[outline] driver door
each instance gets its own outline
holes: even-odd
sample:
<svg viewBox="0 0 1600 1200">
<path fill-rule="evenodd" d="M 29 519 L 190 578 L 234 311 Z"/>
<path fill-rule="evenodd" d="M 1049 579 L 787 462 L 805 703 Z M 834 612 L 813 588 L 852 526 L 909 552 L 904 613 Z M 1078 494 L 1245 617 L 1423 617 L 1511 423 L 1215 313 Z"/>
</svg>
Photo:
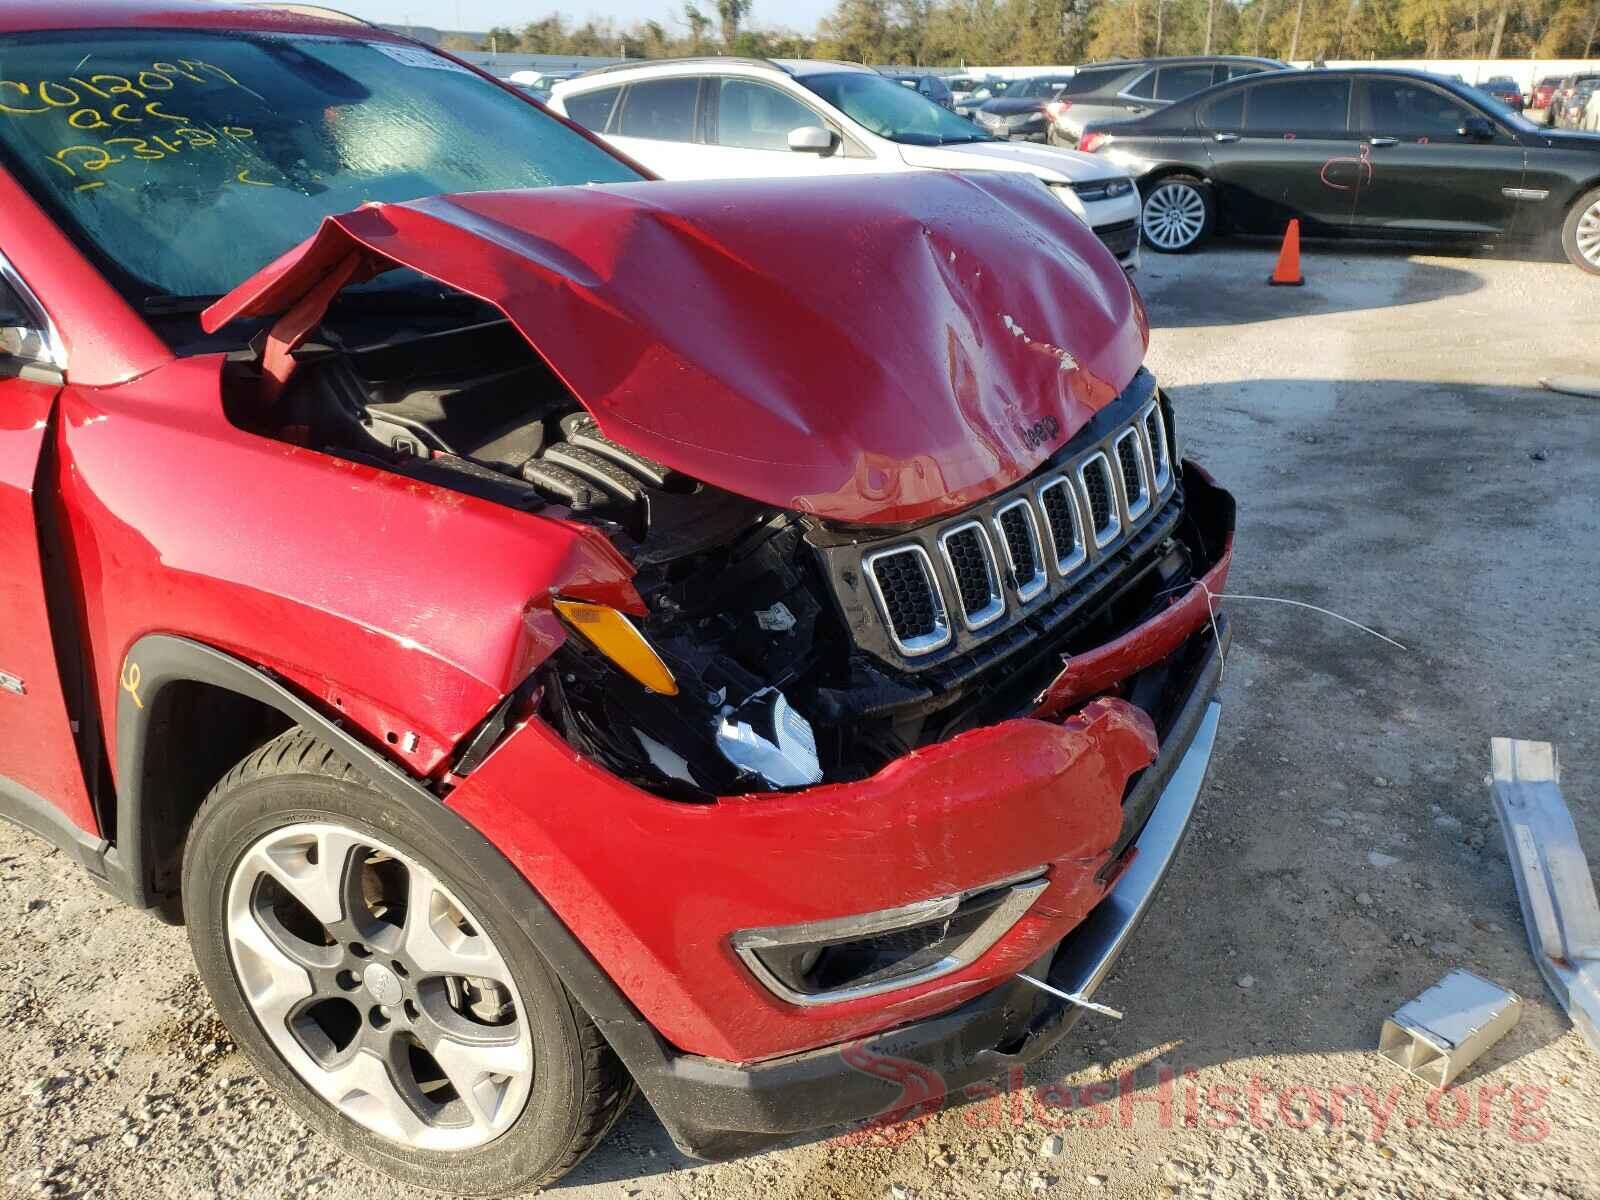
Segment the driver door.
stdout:
<svg viewBox="0 0 1600 1200">
<path fill-rule="evenodd" d="M 1371 171 L 1358 203 L 1358 223 L 1365 231 L 1396 234 L 1495 235 L 1507 232 L 1515 220 L 1524 175 L 1525 152 L 1514 136 L 1482 112 L 1446 91 L 1418 80 L 1381 77 L 1363 80 L 1360 128 Z M 1475 124 L 1482 132 L 1461 133 Z"/>
<path fill-rule="evenodd" d="M 72 718 L 65 701 L 55 638 L 78 636 L 72 627 L 53 629 L 41 553 L 40 519 L 50 520 L 56 500 L 54 489 L 45 485 L 52 461 L 49 444 L 54 431 L 53 412 L 62 381 L 42 310 L 6 277 L 0 257 L 0 810 L 30 827 L 54 829 L 68 822 L 87 832 L 98 832 L 79 759 Z"/>
</svg>

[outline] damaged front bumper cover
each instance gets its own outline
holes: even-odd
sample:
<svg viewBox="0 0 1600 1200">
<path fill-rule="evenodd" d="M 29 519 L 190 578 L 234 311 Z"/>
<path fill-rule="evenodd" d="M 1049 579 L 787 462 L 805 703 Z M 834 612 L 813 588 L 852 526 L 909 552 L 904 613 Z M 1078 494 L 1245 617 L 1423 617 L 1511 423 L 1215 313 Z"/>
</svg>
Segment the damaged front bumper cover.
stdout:
<svg viewBox="0 0 1600 1200">
<path fill-rule="evenodd" d="M 681 1147 L 705 1158 L 741 1152 L 789 1134 L 867 1118 L 944 1097 L 1036 1057 L 1068 1029 L 1081 1010 L 1015 977 L 1022 971 L 1085 998 L 1100 985 L 1148 906 L 1186 830 L 1211 752 L 1227 626 L 1209 600 L 1223 590 L 1232 550 L 1233 501 L 1189 463 L 1185 467 L 1200 582 L 1123 636 L 1069 659 L 1033 707 L 1039 716 L 1005 720 L 910 753 L 867 780 L 685 805 L 642 792 L 576 753 L 542 722 L 532 720 L 511 735 L 446 802 L 497 847 L 535 889 L 541 945 L 616 1049 Z M 954 896 L 1028 878 L 1040 870 L 1050 884 L 989 950 L 948 975 L 883 993 L 808 1006 L 785 1001 L 742 960 L 734 938 L 740 930 L 770 932 Z"/>
<path fill-rule="evenodd" d="M 700 1158 L 718 1158 L 751 1152 L 792 1134 L 833 1126 L 915 1115 L 974 1085 L 1000 1079 L 1044 1053 L 1071 1029 L 1084 1010 L 1014 979 L 949 1012 L 858 1041 L 755 1064 L 736 1064 L 690 1055 L 670 1055 L 637 1080 L 681 1149 Z M 1159 756 L 1132 787 L 1125 807 L 1151 813 L 1132 845 L 1135 853 L 1108 894 L 1070 934 L 1027 970 L 1062 991 L 1089 997 L 1103 984 L 1148 910 L 1187 833 L 1213 750 L 1222 705 L 1214 697 L 1228 638 L 1226 619 L 1219 616 L 1217 626 L 1194 636 L 1210 641 L 1185 702 L 1164 739 Z"/>
</svg>

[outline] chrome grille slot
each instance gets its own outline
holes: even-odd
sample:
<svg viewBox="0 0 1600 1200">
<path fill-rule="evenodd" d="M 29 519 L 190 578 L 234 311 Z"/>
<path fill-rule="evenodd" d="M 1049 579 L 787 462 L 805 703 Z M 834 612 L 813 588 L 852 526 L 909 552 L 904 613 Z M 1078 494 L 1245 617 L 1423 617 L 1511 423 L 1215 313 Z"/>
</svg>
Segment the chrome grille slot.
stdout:
<svg viewBox="0 0 1600 1200">
<path fill-rule="evenodd" d="M 1019 603 L 1027 603 L 1044 590 L 1048 582 L 1041 540 L 1033 510 L 1026 499 L 1019 499 L 1002 506 L 996 513 L 995 526 L 1004 550 Z"/>
<path fill-rule="evenodd" d="M 1121 527 L 1121 518 L 1117 503 L 1111 465 L 1105 453 L 1097 451 L 1083 462 L 1078 469 L 1078 476 L 1087 506 L 1093 538 L 1097 548 L 1106 546 L 1115 539 Z"/>
<path fill-rule="evenodd" d="M 966 627 L 974 630 L 989 624 L 1004 613 L 1005 605 L 1001 591 L 992 548 L 985 528 L 978 521 L 965 521 L 940 534 L 939 542 L 956 588 L 959 605 Z"/>
<path fill-rule="evenodd" d="M 1038 499 L 1046 518 L 1046 526 L 1050 535 L 1056 571 L 1063 577 L 1071 573 L 1087 561 L 1086 539 L 1083 535 L 1079 508 L 1070 481 L 1064 477 L 1058 477 L 1039 488 Z"/>
<path fill-rule="evenodd" d="M 975 670 L 982 653 L 1001 658 L 1016 652 L 1041 630 L 1055 630 L 1079 607 L 1114 588 L 1122 564 L 1155 552 L 1177 527 L 1182 507 L 1178 466 L 1153 380 L 1144 372 L 1031 475 L 953 515 L 894 531 L 822 526 L 810 537 L 855 645 L 885 665 L 912 673 Z"/>
<path fill-rule="evenodd" d="M 1165 423 L 1158 403 L 1150 405 L 1143 415 L 1142 422 L 1153 471 L 1152 484 L 1153 491 L 1158 495 L 1165 491 L 1172 478 L 1170 457 Z"/>
<path fill-rule="evenodd" d="M 1124 498 L 1129 519 L 1137 520 L 1150 506 L 1150 498 L 1145 476 L 1143 445 L 1136 428 L 1130 428 L 1116 439 L 1114 446 L 1119 466 Z"/>
<path fill-rule="evenodd" d="M 905 655 L 912 656 L 928 653 L 945 645 L 950 640 L 950 627 L 930 559 L 920 545 L 909 545 L 876 552 L 865 559 L 863 565 L 876 599 L 897 648 Z"/>
</svg>

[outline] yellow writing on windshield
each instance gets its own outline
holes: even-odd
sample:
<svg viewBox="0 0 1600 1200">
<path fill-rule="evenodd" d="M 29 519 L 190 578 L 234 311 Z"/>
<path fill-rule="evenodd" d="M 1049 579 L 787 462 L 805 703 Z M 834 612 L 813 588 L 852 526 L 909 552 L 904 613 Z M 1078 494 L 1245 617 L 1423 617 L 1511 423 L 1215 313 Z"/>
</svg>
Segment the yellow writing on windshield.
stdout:
<svg viewBox="0 0 1600 1200">
<path fill-rule="evenodd" d="M 100 174 L 126 162 L 156 162 L 194 150 L 203 150 L 254 138 L 253 130 L 240 126 L 224 126 L 218 131 L 199 128 L 193 117 L 168 95 L 190 85 L 230 88 L 244 87 L 229 71 L 202 60 L 185 58 L 174 61 L 156 61 L 126 74 L 80 70 L 66 77 L 34 80 L 0 80 L 0 114 L 25 120 L 53 114 L 77 133 L 100 133 L 103 139 L 75 141 L 46 154 L 46 161 L 74 179 L 74 191 L 88 191 L 103 186 L 103 181 L 84 177 Z M 248 186 L 273 186 L 252 176 L 250 167 L 235 172 L 235 181 Z"/>
<path fill-rule="evenodd" d="M 159 161 L 187 150 L 204 149 L 217 146 L 219 142 L 217 135 L 209 131 L 185 127 L 175 130 L 172 137 L 160 136 L 139 137 L 123 136 L 109 138 L 99 144 L 81 144 L 64 147 L 52 154 L 48 160 L 76 179 L 81 172 L 97 173 L 131 159 L 139 161 Z M 243 127 L 227 126 L 221 130 L 226 138 L 242 141 L 254 138 L 253 130 Z M 111 147 L 121 147 L 121 153 L 114 152 Z"/>
</svg>

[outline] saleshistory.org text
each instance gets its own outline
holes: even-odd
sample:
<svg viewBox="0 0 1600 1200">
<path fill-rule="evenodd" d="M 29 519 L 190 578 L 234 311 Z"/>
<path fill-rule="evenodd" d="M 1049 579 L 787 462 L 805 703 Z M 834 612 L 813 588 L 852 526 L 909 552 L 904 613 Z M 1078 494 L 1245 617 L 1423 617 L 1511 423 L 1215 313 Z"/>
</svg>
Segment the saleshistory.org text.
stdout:
<svg viewBox="0 0 1600 1200">
<path fill-rule="evenodd" d="M 845 1140 L 865 1144 L 895 1144 L 908 1139 L 950 1100 L 961 1104 L 961 1119 L 977 1129 L 1028 1125 L 1059 1130 L 1137 1127 L 1143 1121 L 1161 1127 L 1219 1131 L 1233 1128 L 1306 1130 L 1314 1127 L 1363 1129 L 1374 1144 L 1399 1128 L 1500 1129 L 1521 1145 L 1540 1143 L 1552 1132 L 1546 1109 L 1552 1091 L 1540 1085 L 1473 1084 L 1421 1092 L 1417 1081 L 1408 1079 L 1379 1088 L 1366 1083 L 1275 1084 L 1254 1073 L 1245 1084 L 1206 1083 L 1195 1067 L 1158 1066 L 1154 1086 L 1139 1086 L 1132 1071 L 1078 1086 L 1060 1081 L 1027 1088 L 1021 1068 L 1011 1068 L 1006 1079 L 974 1083 L 949 1094 L 938 1072 L 917 1062 L 878 1054 L 857 1043 L 842 1052 L 852 1067 L 901 1087 L 901 1099 L 893 1107 L 842 1136 Z"/>
</svg>

